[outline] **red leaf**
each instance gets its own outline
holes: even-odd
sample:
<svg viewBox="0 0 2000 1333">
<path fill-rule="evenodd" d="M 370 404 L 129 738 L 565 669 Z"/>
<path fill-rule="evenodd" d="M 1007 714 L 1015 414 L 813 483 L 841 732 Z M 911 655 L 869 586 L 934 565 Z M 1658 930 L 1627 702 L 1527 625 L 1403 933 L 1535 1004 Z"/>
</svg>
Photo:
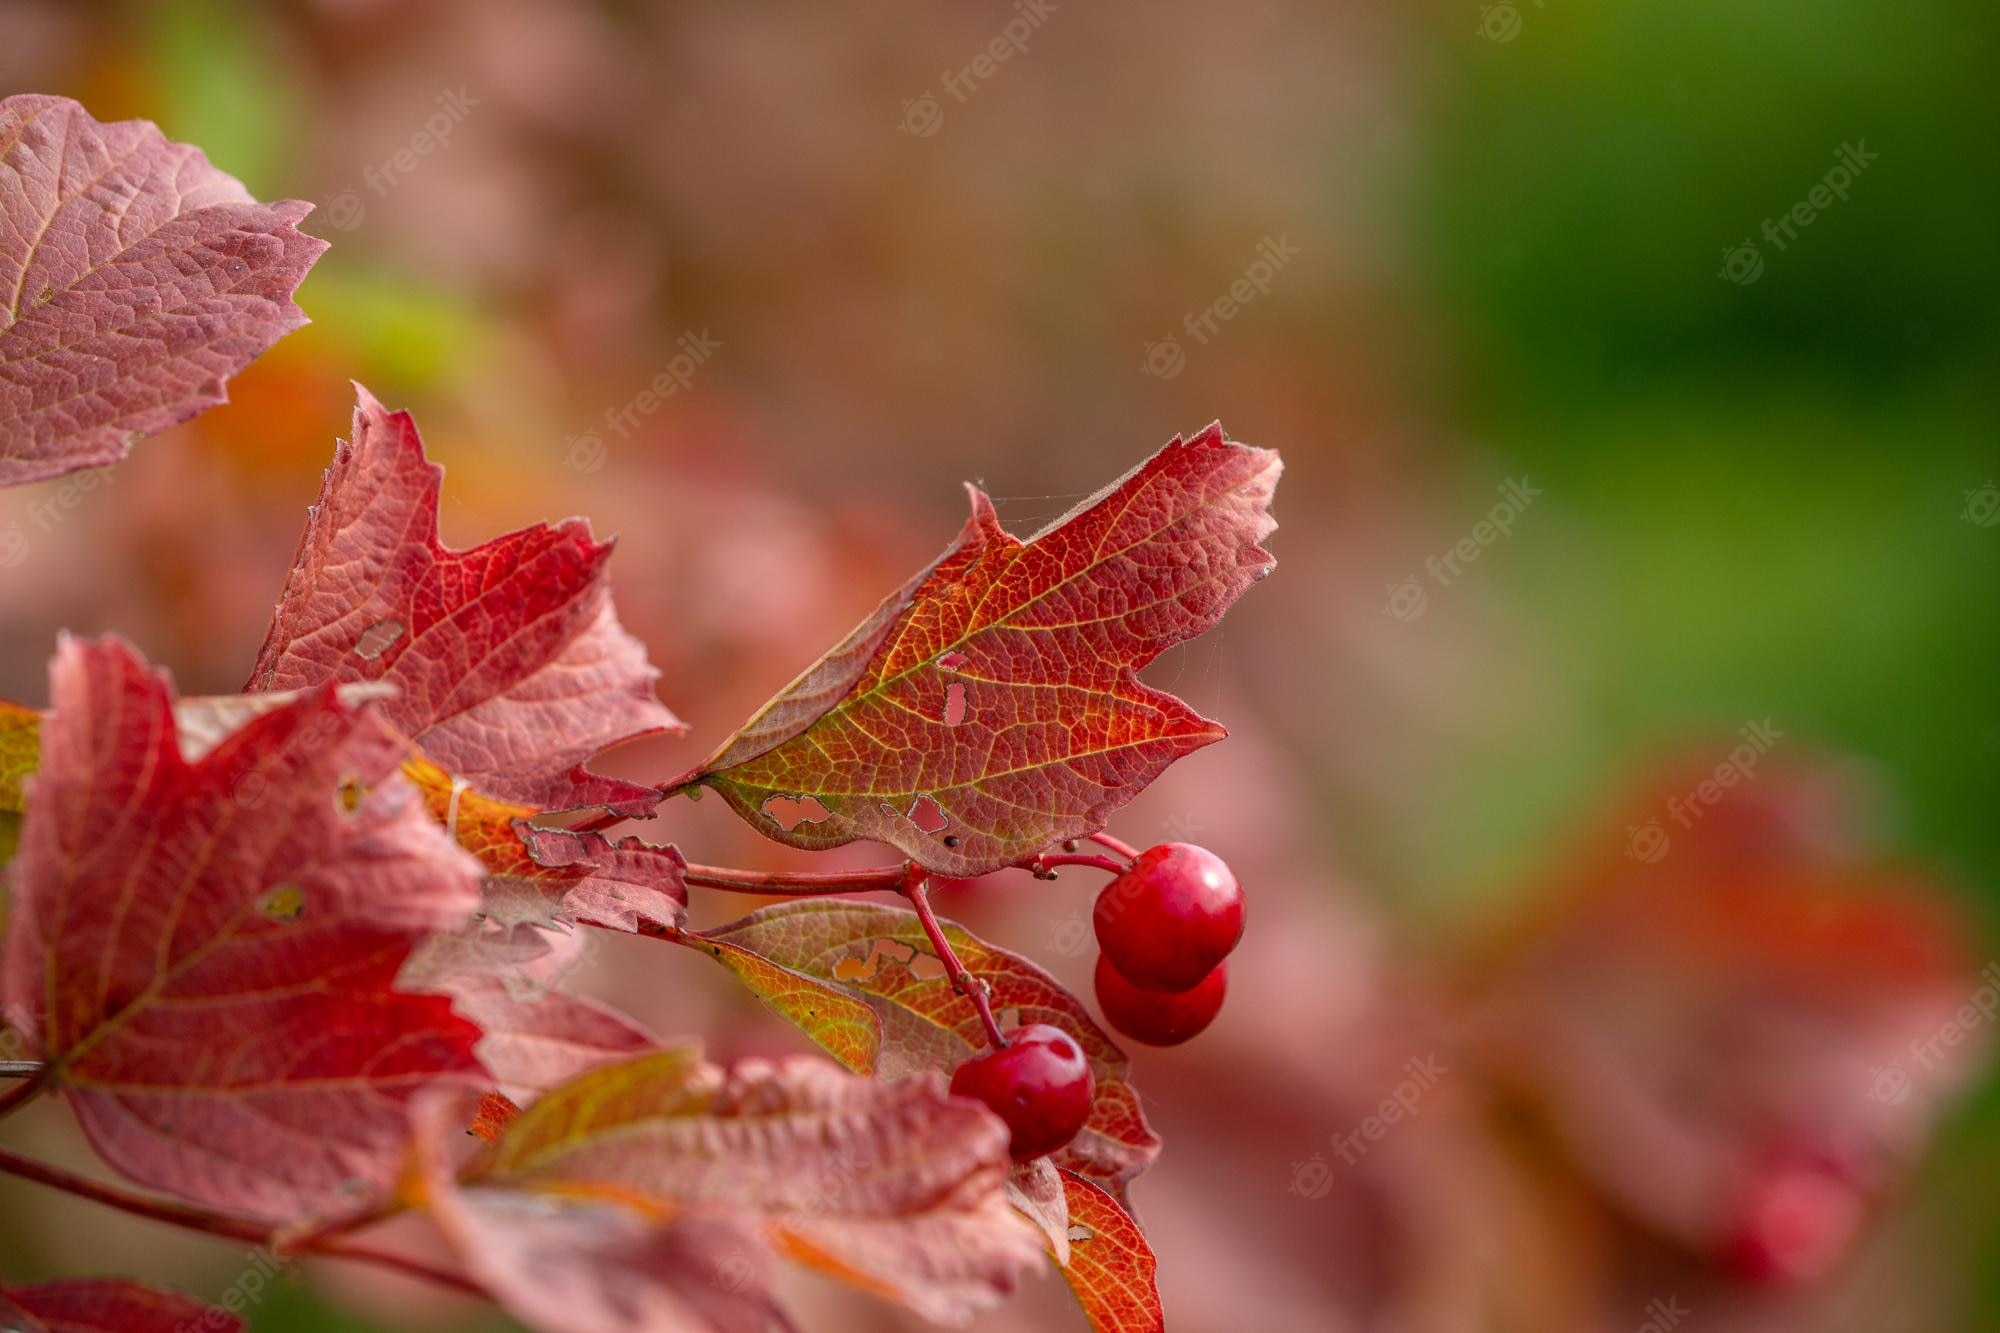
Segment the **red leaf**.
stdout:
<svg viewBox="0 0 2000 1333">
<path fill-rule="evenodd" d="M 245 1327 L 243 1319 L 182 1294 L 121 1279 L 100 1278 L 71 1280 L 0 1289 L 0 1320 L 21 1333 L 239 1333 Z"/>
<path fill-rule="evenodd" d="M 257 716 L 196 761 L 181 753 L 167 684 L 120 642 L 63 640 L 52 669 L 53 703 L 15 865 L 0 997 L 30 1033 L 99 1152 L 118 1170 L 145 1184 L 220 1209 L 283 1221 L 391 1183 L 407 1128 L 406 1098 L 426 1082 L 481 1077 L 472 1053 L 478 1030 L 451 1013 L 448 999 L 391 990 L 398 968 L 424 933 L 456 924 L 476 905 L 477 867 L 438 832 L 396 769 L 404 743 L 374 717 L 325 688 Z"/>
<path fill-rule="evenodd" d="M 1172 761 L 1226 734 L 1178 699 L 1140 683 L 1136 672 L 1167 647 L 1211 628 L 1240 593 L 1273 567 L 1259 542 L 1276 527 L 1267 511 L 1281 467 L 1276 453 L 1228 442 L 1213 425 L 1189 442 L 1177 439 L 1104 494 L 1026 544 L 1003 531 L 985 493 L 970 487 L 973 514 L 954 546 L 767 705 L 682 785 L 711 785 L 757 829 L 788 845 L 821 849 L 868 837 L 889 844 L 938 873 L 968 877 L 1023 860 L 1066 838 L 1098 830 Z M 765 808 L 778 798 L 817 799 L 827 816 L 785 829 Z"/>
<path fill-rule="evenodd" d="M 944 1321 L 995 1304 L 1039 1253 L 1034 1231 L 1005 1203 L 1006 1130 L 985 1108 L 950 1097 L 935 1074 L 885 1084 L 845 1073 L 823 1060 L 748 1061 L 726 1072 L 682 1046 L 586 1073 L 525 1110 L 457 1181 L 443 1153 L 456 1117 L 434 1114 L 419 1136 L 428 1205 L 477 1278 L 514 1313 L 542 1328 L 598 1333 L 691 1327 L 682 1308 L 704 1286 L 730 1294 L 760 1293 L 766 1248 Z M 706 1268 L 689 1263 L 689 1248 L 701 1237 L 729 1238 L 710 1246 Z"/>
<path fill-rule="evenodd" d="M 1544 909 L 1486 960 L 1468 1002 L 1479 1047 L 1495 1072 L 1546 1120 L 1572 1161 L 1606 1199 L 1646 1227 L 1754 1276 L 1790 1280 L 1823 1276 L 1924 1151 L 1938 1119 L 1990 1061 L 1983 1027 L 1952 1048 L 1937 1041 L 1984 985 L 1972 923 L 1935 881 L 1883 858 L 1863 833 L 1873 822 L 1839 768 L 1765 754 L 1753 774 L 1737 759 L 1735 785 L 1714 783 L 1715 762 L 1670 772 L 1617 818 L 1602 821 L 1586 855 L 1560 872 Z"/>
<path fill-rule="evenodd" d="M 1061 1269 L 1096 1333 L 1163 1333 L 1164 1314 L 1156 1283 L 1156 1259 L 1141 1230 L 1115 1199 L 1089 1182 L 1065 1170 L 1061 1175 L 1072 1228 L 1068 1259 Z"/>
<path fill-rule="evenodd" d="M 490 874 L 489 898 L 498 885 L 521 886 L 543 895 L 551 905 L 544 918 L 550 925 L 578 920 L 634 934 L 646 924 L 675 928 L 684 920 L 686 909 L 685 860 L 675 847 L 648 844 L 633 836 L 613 842 L 597 833 L 536 826 L 530 822 L 539 812 L 532 807 L 497 800 L 464 785 L 420 755 L 405 760 L 403 773 L 416 783 L 433 817 L 445 826 L 459 845 L 477 857 Z M 4 715 L 0 715 L 0 755 L 5 753 Z"/>
<path fill-rule="evenodd" d="M 682 725 L 652 695 L 656 673 L 616 618 L 604 569 L 613 543 L 595 541 L 581 519 L 523 529 L 466 551 L 452 551 L 438 541 L 437 516 L 443 469 L 428 461 L 409 413 L 390 413 L 361 388 L 351 442 L 338 447 L 248 687 L 257 691 L 293 689 L 331 681 L 390 681 L 399 692 L 384 711 L 436 764 L 480 791 L 548 810 L 600 805 L 626 815 L 645 814 L 659 799 L 653 789 L 585 772 L 583 763 L 606 747 Z"/>
<path fill-rule="evenodd" d="M 178 423 L 225 399 L 224 381 L 306 319 L 291 297 L 327 243 L 296 230 L 312 206 L 295 200 L 263 206 L 194 147 L 171 143 L 147 121 L 99 124 L 76 102 L 52 96 L 20 95 L 0 100 L 0 486 L 29 482 L 121 459 L 136 439 Z"/>
<path fill-rule="evenodd" d="M 890 1080 L 918 1070 L 949 1071 L 986 1046 L 983 1027 L 971 1000 L 954 992 L 914 912 L 900 907 L 848 900 L 820 899 L 777 904 L 705 932 L 691 932 L 679 942 L 710 952 L 809 1034 L 842 1058 L 855 1028 L 835 1001 L 863 1001 L 880 1017 L 879 1044 L 866 1071 Z M 1020 1023 L 1050 1023 L 1072 1034 L 1091 1061 L 1097 1092 L 1090 1119 L 1074 1142 L 1055 1157 L 1056 1163 L 1119 1190 L 1159 1156 L 1160 1139 L 1145 1122 L 1124 1052 L 1099 1028 L 1082 1003 L 1036 963 L 979 939 L 954 922 L 943 921 L 947 937 L 965 967 L 989 986 L 992 1009 L 1018 1013 Z M 820 997 L 793 995 L 783 1004 L 773 994 L 814 985 Z"/>
<path fill-rule="evenodd" d="M 635 1020 L 589 998 L 525 985 L 511 990 L 505 979 L 489 977 L 456 977 L 437 986 L 452 996 L 458 1011 L 484 1029 L 478 1056 L 508 1097 L 524 1103 L 582 1073 L 660 1046 L 657 1038 Z"/>
</svg>

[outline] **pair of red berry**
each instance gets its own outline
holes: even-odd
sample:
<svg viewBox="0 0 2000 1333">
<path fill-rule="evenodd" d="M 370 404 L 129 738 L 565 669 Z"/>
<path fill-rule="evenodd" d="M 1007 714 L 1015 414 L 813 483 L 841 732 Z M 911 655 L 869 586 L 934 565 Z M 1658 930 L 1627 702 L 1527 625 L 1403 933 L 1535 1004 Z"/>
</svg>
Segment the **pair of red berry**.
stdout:
<svg viewBox="0 0 2000 1333">
<path fill-rule="evenodd" d="M 1224 862 L 1204 848 L 1173 842 L 1148 849 L 1106 887 L 1095 905 L 1094 922 L 1102 953 L 1095 973 L 1096 994 L 1110 1024 L 1125 1036 L 1154 1045 L 1176 1045 L 1203 1030 L 1218 1013 L 1226 990 L 1226 957 L 1242 936 L 1244 912 L 1241 888 Z M 1051 1025 L 1033 1024 L 1006 1033 L 1006 1044 L 962 1064 L 951 1079 L 952 1093 L 982 1101 L 1008 1125 L 1012 1158 L 1022 1162 L 1062 1148 L 1076 1136 L 1089 1117 L 1096 1087 L 1088 1060 L 1072 1036 Z"/>
<path fill-rule="evenodd" d="M 1102 891 L 1094 908 L 1094 924 L 1101 951 L 1095 975 L 1095 993 L 1108 1021 L 1120 1034 L 1150 1045 L 1171 1046 L 1188 1040 L 1207 1027 L 1218 1014 L 1226 992 L 1226 958 L 1240 940 L 1244 927 L 1244 896 L 1237 880 L 1224 861 L 1203 847 L 1170 842 L 1147 849 Z"/>
</svg>

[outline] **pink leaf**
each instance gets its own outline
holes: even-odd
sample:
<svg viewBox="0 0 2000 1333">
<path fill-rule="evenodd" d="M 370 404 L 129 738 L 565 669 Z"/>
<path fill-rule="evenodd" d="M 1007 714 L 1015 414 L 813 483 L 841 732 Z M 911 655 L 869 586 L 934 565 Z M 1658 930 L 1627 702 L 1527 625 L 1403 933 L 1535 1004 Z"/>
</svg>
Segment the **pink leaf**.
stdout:
<svg viewBox="0 0 2000 1333">
<path fill-rule="evenodd" d="M 683 726 L 652 694 L 657 673 L 617 621 L 604 568 L 613 543 L 595 541 L 582 520 L 526 528 L 461 552 L 441 545 L 436 524 L 443 469 L 429 462 L 409 413 L 388 411 L 361 388 L 351 442 L 338 447 L 248 687 L 257 691 L 294 689 L 327 681 L 387 681 L 399 692 L 384 711 L 437 765 L 483 792 L 548 810 L 599 804 L 626 816 L 648 813 L 658 798 L 652 788 L 585 772 L 582 764 L 598 752 L 637 737 Z"/>
<path fill-rule="evenodd" d="M 458 924 L 477 903 L 477 866 L 442 835 L 396 770 L 402 740 L 328 687 L 255 717 L 194 762 L 181 752 L 168 685 L 121 642 L 63 640 L 52 669 L 52 701 L 15 864 L 0 997 L 33 1040 L 99 1153 L 134 1180 L 212 1207 L 282 1221 L 390 1185 L 401 1157 L 410 1093 L 433 1080 L 478 1081 L 474 1027 L 451 1013 L 448 999 L 391 989 L 398 968 L 424 933 Z"/>
<path fill-rule="evenodd" d="M 440 1158 L 447 1131 L 464 1118 L 448 1114 L 421 1134 L 431 1211 L 497 1297 L 544 1329 L 651 1329 L 629 1317 L 588 1322 L 602 1304 L 583 1305 L 571 1319 L 533 1313 L 512 1259 L 543 1248 L 526 1239 L 506 1243 L 497 1262 L 489 1250 L 495 1228 L 534 1230 L 578 1271 L 602 1275 L 589 1286 L 627 1293 L 631 1310 L 686 1293 L 674 1255 L 687 1243 L 671 1230 L 684 1217 L 704 1231 L 744 1237 L 738 1268 L 761 1273 L 765 1249 L 897 1301 L 934 1320 L 958 1320 L 996 1303 L 1040 1256 L 1037 1233 L 1006 1204 L 1006 1129 L 985 1107 L 948 1096 L 942 1078 L 927 1073 L 887 1084 L 847 1073 L 823 1060 L 747 1061 L 727 1071 L 705 1063 L 691 1046 L 639 1056 L 583 1074 L 524 1110 L 457 1180 Z M 730 1286 L 719 1268 L 710 1282 Z"/>
<path fill-rule="evenodd" d="M 195 148 L 170 142 L 147 121 L 99 124 L 74 100 L 20 94 L 0 101 L 0 486 L 23 483 L 121 459 L 136 439 L 176 424 L 227 398 L 222 385 L 280 337 L 307 322 L 291 296 L 327 243 L 296 230 L 311 206 L 297 201 L 261 205 Z"/>
<path fill-rule="evenodd" d="M 451 995 L 458 1010 L 485 1031 L 477 1052 L 507 1097 L 523 1104 L 584 1072 L 658 1047 L 659 1041 L 642 1025 L 613 1009 L 588 998 L 526 985 L 510 987 L 505 979 L 491 976 L 466 976 L 440 981 L 436 987 Z"/>
<path fill-rule="evenodd" d="M 62 1281 L 0 1289 L 0 1327 L 18 1328 L 21 1333 L 239 1333 L 245 1327 L 240 1317 L 201 1303 L 190 1296 L 121 1279 L 99 1278 Z"/>
</svg>

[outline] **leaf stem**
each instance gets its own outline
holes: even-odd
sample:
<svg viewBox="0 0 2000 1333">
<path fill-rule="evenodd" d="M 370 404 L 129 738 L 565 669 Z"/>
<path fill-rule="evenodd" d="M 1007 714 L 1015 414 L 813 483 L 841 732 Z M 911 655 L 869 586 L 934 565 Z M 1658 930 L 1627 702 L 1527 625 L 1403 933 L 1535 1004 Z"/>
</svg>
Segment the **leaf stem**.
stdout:
<svg viewBox="0 0 2000 1333">
<path fill-rule="evenodd" d="M 261 1223 L 137 1194 L 0 1148 L 0 1173 L 10 1174 L 120 1211 L 211 1236 L 246 1243 L 281 1254 L 275 1235 Z M 462 1276 L 398 1253 L 381 1251 L 329 1237 L 312 1243 L 297 1253 L 371 1264 L 421 1278 L 466 1294 L 484 1298 L 486 1293 L 476 1284 Z"/>
<path fill-rule="evenodd" d="M 42 1062 L 29 1060 L 0 1060 L 0 1078 L 11 1079 L 20 1079 L 35 1078 L 42 1073 L 44 1066 Z"/>
<path fill-rule="evenodd" d="M 1064 866 L 1084 866 L 1103 870 L 1114 875 L 1122 874 L 1129 868 L 1127 864 L 1106 856 L 1089 853 L 1046 853 L 1020 865 L 1040 878 L 1054 879 L 1054 869 Z"/>
<path fill-rule="evenodd" d="M 1105 832 L 1100 831 L 1089 836 L 1091 840 L 1108 849 L 1114 853 L 1125 858 L 1127 862 L 1135 860 L 1140 855 L 1139 851 L 1129 844 Z"/>
<path fill-rule="evenodd" d="M 929 902 L 927 874 L 913 865 L 900 888 L 915 909 L 920 922 L 948 976 L 955 992 L 967 996 L 972 1002 L 980 1018 L 990 1045 L 996 1049 L 1003 1048 L 1008 1044 L 999 1029 L 992 1011 L 987 984 L 970 974 L 956 955 Z"/>
</svg>

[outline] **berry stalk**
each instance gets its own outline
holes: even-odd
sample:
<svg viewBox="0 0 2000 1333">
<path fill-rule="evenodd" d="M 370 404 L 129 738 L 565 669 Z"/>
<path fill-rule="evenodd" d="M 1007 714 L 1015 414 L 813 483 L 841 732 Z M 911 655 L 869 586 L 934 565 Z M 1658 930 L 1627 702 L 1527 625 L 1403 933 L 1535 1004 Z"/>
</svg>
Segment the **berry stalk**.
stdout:
<svg viewBox="0 0 2000 1333">
<path fill-rule="evenodd" d="M 1008 1043 L 1000 1031 L 992 1011 L 987 985 L 967 970 L 957 956 L 943 930 L 930 904 L 927 890 L 928 876 L 914 866 L 900 889 L 913 905 L 920 922 L 948 976 L 955 992 L 967 996 L 972 1002 L 980 1018 L 990 1045 L 996 1049 L 1005 1048 Z"/>
</svg>

